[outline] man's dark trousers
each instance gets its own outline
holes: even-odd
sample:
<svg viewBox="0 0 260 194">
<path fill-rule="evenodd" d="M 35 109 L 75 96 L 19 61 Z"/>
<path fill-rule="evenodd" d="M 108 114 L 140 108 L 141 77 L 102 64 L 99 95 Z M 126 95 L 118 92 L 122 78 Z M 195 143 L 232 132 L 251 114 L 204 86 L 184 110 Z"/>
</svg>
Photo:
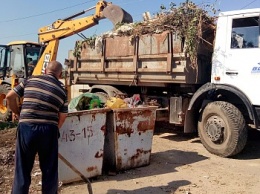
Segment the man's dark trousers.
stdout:
<svg viewBox="0 0 260 194">
<path fill-rule="evenodd" d="M 33 166 L 35 157 L 38 152 L 40 167 L 42 173 L 42 194 L 56 194 L 58 187 L 58 127 L 54 125 L 46 124 L 37 124 L 19 123 L 17 130 L 17 136 L 15 158 L 15 174 L 12 192 L 12 194 L 28 194 L 31 181 L 31 173 Z"/>
</svg>

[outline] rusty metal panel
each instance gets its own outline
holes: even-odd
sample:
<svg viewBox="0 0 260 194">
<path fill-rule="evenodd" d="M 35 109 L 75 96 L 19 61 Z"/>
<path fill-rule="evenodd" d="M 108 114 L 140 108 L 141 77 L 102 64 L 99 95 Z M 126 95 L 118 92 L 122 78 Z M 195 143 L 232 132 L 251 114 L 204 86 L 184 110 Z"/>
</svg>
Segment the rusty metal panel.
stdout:
<svg viewBox="0 0 260 194">
<path fill-rule="evenodd" d="M 106 47 L 105 52 L 105 56 L 108 57 L 121 57 L 130 56 L 134 55 L 134 45 L 135 45 L 132 41 L 130 36 L 121 37 L 117 36 L 113 37 L 115 38 L 106 38 L 106 42 L 105 47 Z"/>
<path fill-rule="evenodd" d="M 166 74 L 164 72 L 164 74 L 156 72 L 150 72 L 146 74 L 145 73 L 141 74 L 139 74 L 137 78 L 133 73 L 121 73 L 111 72 L 106 74 L 102 73 L 85 73 L 77 74 L 77 79 L 75 83 L 78 84 L 83 84 L 87 83 L 90 84 L 107 84 L 124 85 L 131 86 L 135 85 L 134 81 L 137 80 L 138 82 L 137 81 L 138 86 L 152 86 L 165 87 L 166 82 L 167 83 L 189 83 L 187 79 L 191 79 L 191 78 L 195 77 L 191 75 L 186 75 L 182 73 Z"/>
<path fill-rule="evenodd" d="M 69 183 L 75 181 L 81 180 L 80 173 L 87 178 L 96 176 L 101 175 L 102 171 L 103 159 L 103 154 L 104 138 L 106 127 L 106 118 L 107 112 L 111 109 L 97 109 L 95 110 L 89 110 L 69 113 L 60 131 L 59 146 L 59 181 L 65 183 Z"/>
<path fill-rule="evenodd" d="M 155 58 L 145 59 L 139 58 L 138 65 L 138 72 L 166 72 L 167 64 L 167 57 L 163 58 L 157 57 L 159 58 Z"/>
<path fill-rule="evenodd" d="M 94 46 L 96 45 L 90 45 L 86 42 L 83 42 L 81 47 L 80 54 L 80 59 L 85 59 L 98 58 L 100 57 L 102 53 L 101 54 L 102 48 L 102 44 L 98 45 Z"/>
<path fill-rule="evenodd" d="M 107 68 L 107 70 L 112 69 L 114 70 L 112 71 L 120 71 L 124 72 L 126 68 L 127 69 L 131 69 L 133 72 L 132 68 L 133 70 L 133 60 L 125 59 L 126 60 L 122 59 L 121 60 L 119 59 L 115 61 L 110 60 L 112 61 L 109 61 Z"/>
<path fill-rule="evenodd" d="M 134 108 L 118 109 L 114 109 L 112 113 L 114 115 L 108 120 L 113 121 L 109 123 L 107 136 L 105 144 L 105 150 L 104 165 L 107 165 L 114 170 L 119 171 L 138 167 L 148 165 L 150 162 L 150 158 L 152 146 L 152 142 L 156 116 L 156 107 L 145 107 L 141 108 Z"/>
<path fill-rule="evenodd" d="M 183 45 L 181 40 L 178 36 L 178 35 L 173 33 L 171 39 L 172 37 L 172 46 L 173 52 L 174 54 L 179 53 L 183 53 L 184 45 Z"/>
<path fill-rule="evenodd" d="M 82 59 L 78 60 L 78 65 L 77 63 L 79 73 L 81 71 L 102 71 L 103 68 L 100 57 L 99 59 L 95 59 L 81 60 Z"/>
<path fill-rule="evenodd" d="M 168 32 L 164 32 L 160 34 L 144 35 L 140 36 L 139 41 L 139 55 L 146 55 L 161 54 L 165 54 L 169 52 L 169 43 L 170 45 L 169 39 Z"/>
</svg>

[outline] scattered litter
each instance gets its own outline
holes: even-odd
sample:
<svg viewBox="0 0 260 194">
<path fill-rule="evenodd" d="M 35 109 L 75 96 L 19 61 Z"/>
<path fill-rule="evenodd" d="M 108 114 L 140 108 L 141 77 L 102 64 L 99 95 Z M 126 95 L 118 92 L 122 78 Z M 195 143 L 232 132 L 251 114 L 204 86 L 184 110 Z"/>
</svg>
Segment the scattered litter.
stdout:
<svg viewBox="0 0 260 194">
<path fill-rule="evenodd" d="M 36 172 L 31 176 L 35 176 L 33 177 L 41 175 L 41 172 Z"/>
<path fill-rule="evenodd" d="M 61 181 L 59 181 L 58 185 L 59 189 L 63 184 L 63 182 Z"/>
<path fill-rule="evenodd" d="M 39 181 L 38 184 L 40 187 L 42 185 L 42 181 Z"/>
</svg>

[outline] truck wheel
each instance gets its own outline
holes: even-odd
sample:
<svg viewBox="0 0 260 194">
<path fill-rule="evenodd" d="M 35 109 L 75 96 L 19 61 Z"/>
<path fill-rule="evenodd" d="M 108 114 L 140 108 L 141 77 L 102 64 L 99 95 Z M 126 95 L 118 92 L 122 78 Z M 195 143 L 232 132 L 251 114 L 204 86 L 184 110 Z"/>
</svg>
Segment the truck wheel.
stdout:
<svg viewBox="0 0 260 194">
<path fill-rule="evenodd" d="M 11 110 L 7 108 L 5 100 L 7 94 L 11 89 L 12 88 L 8 85 L 4 84 L 5 85 L 0 85 L 0 120 L 5 121 L 10 121 L 12 118 L 12 114 Z"/>
<path fill-rule="evenodd" d="M 204 147 L 211 153 L 218 155 L 222 157 L 229 157 L 234 155 L 240 152 L 245 147 L 247 140 L 247 129 L 244 118 L 241 112 L 233 105 L 227 102 L 218 101 L 207 104 L 201 116 L 201 120 L 198 123 L 198 130 L 199 136 Z"/>
</svg>

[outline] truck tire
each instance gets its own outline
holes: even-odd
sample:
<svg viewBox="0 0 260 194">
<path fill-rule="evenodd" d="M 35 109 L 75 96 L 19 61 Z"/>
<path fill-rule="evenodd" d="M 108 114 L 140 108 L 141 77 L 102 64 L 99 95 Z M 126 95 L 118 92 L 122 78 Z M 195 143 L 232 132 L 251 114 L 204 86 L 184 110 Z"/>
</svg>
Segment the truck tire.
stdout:
<svg viewBox="0 0 260 194">
<path fill-rule="evenodd" d="M 12 113 L 10 109 L 7 108 L 6 103 L 4 103 L 4 101 L 8 92 L 12 89 L 11 88 L 9 85 L 5 84 L 1 85 L 0 86 L 0 120 L 3 121 L 11 121 L 12 117 Z"/>
<path fill-rule="evenodd" d="M 247 128 L 244 117 L 238 108 L 231 104 L 227 102 L 219 101 L 211 102 L 205 107 L 202 113 L 201 118 L 198 123 L 198 131 L 200 139 L 203 145 L 209 152 L 222 157 L 228 157 L 233 156 L 237 154 L 242 151 L 246 144 L 247 140 Z"/>
</svg>

